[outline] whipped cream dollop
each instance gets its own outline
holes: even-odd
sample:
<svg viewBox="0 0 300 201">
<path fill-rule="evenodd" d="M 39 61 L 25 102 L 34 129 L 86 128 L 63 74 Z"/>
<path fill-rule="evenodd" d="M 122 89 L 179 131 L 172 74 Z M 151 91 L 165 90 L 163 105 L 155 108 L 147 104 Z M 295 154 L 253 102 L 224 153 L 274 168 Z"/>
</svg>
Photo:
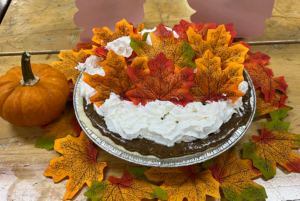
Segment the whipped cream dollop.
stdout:
<svg viewBox="0 0 300 201">
<path fill-rule="evenodd" d="M 142 36 L 147 32 L 151 32 L 149 33 L 156 31 L 156 27 L 152 29 L 145 29 L 140 32 L 142 35 Z M 165 26 L 165 28 L 169 31 L 173 31 L 173 35 L 174 35 L 175 38 L 179 38 L 179 35 L 176 33 L 177 32 L 172 30 L 172 28 L 168 27 Z M 148 45 L 152 45 L 152 41 L 150 35 L 148 35 L 146 41 L 146 42 Z"/>
<path fill-rule="evenodd" d="M 123 36 L 111 42 L 107 43 L 106 49 L 109 50 L 113 50 L 117 55 L 127 57 L 127 58 L 131 56 L 133 51 L 133 50 L 130 45 L 131 40 L 129 36 Z"/>
<path fill-rule="evenodd" d="M 103 69 L 97 62 L 102 61 L 103 59 L 102 57 L 94 56 L 96 55 L 91 55 L 91 56 L 87 58 L 85 63 L 79 63 L 79 65 L 74 68 L 82 72 L 85 68 L 88 74 L 93 75 L 98 74 L 102 76 L 105 76 L 105 72 Z M 84 82 L 82 82 L 80 86 L 81 87 L 80 92 L 82 97 L 83 96 L 86 100 L 88 105 L 89 104 L 92 102 L 88 99 L 93 96 L 98 92 L 96 90 L 86 83 Z"/>
</svg>

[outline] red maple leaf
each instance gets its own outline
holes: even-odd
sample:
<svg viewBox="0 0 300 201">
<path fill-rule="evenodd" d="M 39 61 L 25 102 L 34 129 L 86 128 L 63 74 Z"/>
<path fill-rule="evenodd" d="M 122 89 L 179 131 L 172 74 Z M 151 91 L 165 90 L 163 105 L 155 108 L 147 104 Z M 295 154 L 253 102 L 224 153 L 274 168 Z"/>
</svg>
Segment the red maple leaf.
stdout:
<svg viewBox="0 0 300 201">
<path fill-rule="evenodd" d="M 127 92 L 126 95 L 131 99 L 133 103 L 137 105 L 140 103 L 144 105 L 148 102 L 158 100 L 166 101 L 170 101 L 177 104 L 185 105 L 193 99 L 189 92 L 194 83 L 193 78 L 194 70 L 189 68 L 181 68 L 175 65 L 175 69 L 174 71 L 173 61 L 166 58 L 166 56 L 162 52 L 157 55 L 155 59 L 149 61 L 150 74 L 148 74 L 143 71 L 135 68 L 131 66 L 128 66 L 127 73 L 128 75 L 137 87 L 134 89 Z"/>
<path fill-rule="evenodd" d="M 255 89 L 259 88 L 260 87 L 262 92 L 265 96 L 264 100 L 267 102 L 273 99 L 274 95 L 276 89 L 286 94 L 286 90 L 288 86 L 285 81 L 283 76 L 274 78 L 274 73 L 273 75 L 272 69 L 265 67 L 263 61 L 261 60 L 256 61 L 252 59 L 249 63 L 245 63 L 244 66 L 247 71 L 249 74 L 253 82 Z"/>
<path fill-rule="evenodd" d="M 68 83 L 70 91 L 69 97 L 68 101 L 73 101 L 73 94 L 75 85 L 74 84 L 71 78 L 70 80 L 69 78 Z"/>
<path fill-rule="evenodd" d="M 179 38 L 175 39 L 176 42 L 178 42 L 182 40 L 184 40 L 187 42 L 188 42 L 188 38 L 186 33 L 188 30 L 190 26 L 196 33 L 201 35 L 203 39 L 206 39 L 206 34 L 207 36 L 208 29 L 214 29 L 217 27 L 215 23 L 209 23 L 202 25 L 204 24 L 200 23 L 197 25 L 194 23 L 188 23 L 187 21 L 183 20 L 181 20 L 179 25 L 175 25 L 174 27 L 174 31 L 179 35 Z"/>
<path fill-rule="evenodd" d="M 90 42 L 92 43 L 78 43 L 77 46 L 72 50 L 75 52 L 80 52 L 80 50 L 89 50 L 93 48 L 93 46 L 98 46 L 100 45 L 94 42 Z"/>
<path fill-rule="evenodd" d="M 200 23 L 197 25 L 194 23 L 188 23 L 187 21 L 183 20 L 181 20 L 179 25 L 175 25 L 174 27 L 174 31 L 178 34 L 179 37 L 176 40 L 176 42 L 178 42 L 182 40 L 186 40 L 184 41 L 188 42 L 188 37 L 186 33 L 190 27 L 196 32 L 194 33 L 200 34 L 205 41 L 206 39 L 208 30 L 211 29 L 216 29 L 218 26 L 214 23 L 207 23 L 203 25 L 204 24 Z M 234 31 L 232 22 L 231 24 L 226 24 L 225 27 L 227 32 L 230 32 L 231 37 L 230 42 L 231 43 L 235 37 L 237 33 Z"/>
<path fill-rule="evenodd" d="M 233 45 L 241 44 L 247 48 L 249 49 L 249 50 L 246 55 L 245 58 L 245 63 L 249 63 L 251 60 L 256 62 L 260 60 L 263 61 L 264 64 L 268 64 L 270 60 L 270 56 L 267 55 L 261 52 L 254 52 L 256 53 L 251 52 L 251 48 L 249 44 L 243 41 L 241 41 L 239 42 L 233 43 L 229 46 L 235 46 Z"/>
<path fill-rule="evenodd" d="M 252 63 L 254 61 L 258 62 L 256 61 L 262 61 L 264 65 L 265 64 L 268 64 L 270 60 L 270 56 L 267 55 L 262 53 L 263 52 L 257 52 L 253 53 L 249 51 L 248 54 L 247 52 L 248 58 L 247 56 L 245 62 L 249 63 L 252 59 Z"/>
<path fill-rule="evenodd" d="M 107 57 L 107 55 L 109 51 L 104 47 L 99 47 L 95 50 L 95 54 L 100 57 L 101 57 L 105 60 Z M 124 57 L 126 61 L 128 61 L 136 57 L 137 56 L 135 52 L 132 52 L 132 55 L 129 57 Z"/>
<path fill-rule="evenodd" d="M 103 57 L 105 60 L 109 51 L 104 47 L 99 47 L 95 50 L 95 54 L 100 57 Z"/>
</svg>

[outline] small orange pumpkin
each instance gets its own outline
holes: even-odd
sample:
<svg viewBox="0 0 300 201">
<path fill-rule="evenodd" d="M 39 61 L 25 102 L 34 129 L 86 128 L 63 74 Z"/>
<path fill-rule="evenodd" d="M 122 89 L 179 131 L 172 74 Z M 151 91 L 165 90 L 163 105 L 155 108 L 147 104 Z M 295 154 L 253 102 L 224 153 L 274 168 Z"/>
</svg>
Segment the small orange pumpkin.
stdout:
<svg viewBox="0 0 300 201">
<path fill-rule="evenodd" d="M 30 55 L 27 51 L 22 54 L 21 66 L 14 67 L 7 72 L 4 76 L 0 77 L 0 116 L 5 120 L 14 125 L 24 127 L 39 126 L 47 124 L 56 118 L 62 113 L 69 98 L 69 88 L 67 80 L 63 73 L 46 64 L 30 64 Z"/>
</svg>

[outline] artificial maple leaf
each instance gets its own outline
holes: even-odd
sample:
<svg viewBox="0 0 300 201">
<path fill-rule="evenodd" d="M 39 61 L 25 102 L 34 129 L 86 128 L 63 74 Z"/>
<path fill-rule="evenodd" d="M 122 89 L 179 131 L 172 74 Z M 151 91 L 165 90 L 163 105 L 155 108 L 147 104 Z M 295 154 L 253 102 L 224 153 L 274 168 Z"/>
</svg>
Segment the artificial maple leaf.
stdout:
<svg viewBox="0 0 300 201">
<path fill-rule="evenodd" d="M 130 21 L 129 24 L 133 26 L 133 32 L 136 34 L 143 31 L 145 28 L 144 24 L 139 23 L 137 27 L 134 27 L 132 23 Z"/>
<path fill-rule="evenodd" d="M 136 69 L 142 70 L 143 71 L 147 74 L 151 73 L 150 72 L 150 70 L 148 66 L 147 58 L 145 57 L 138 57 L 132 62 L 131 66 L 135 68 Z"/>
<path fill-rule="evenodd" d="M 50 123 L 44 126 L 40 127 L 44 130 L 50 131 L 49 132 L 42 136 L 38 138 L 35 144 L 35 147 L 40 148 L 45 148 L 48 150 L 52 149 L 54 146 L 54 141 L 57 139 L 63 138 L 69 135 L 74 136 L 79 136 L 81 129 L 79 124 L 76 118 L 73 107 L 69 104 L 68 104 L 65 109 L 63 113 L 56 119 Z"/>
<path fill-rule="evenodd" d="M 215 56 L 208 50 L 204 55 L 203 58 L 200 58 L 195 61 L 197 66 L 197 72 L 194 76 L 194 84 L 191 89 L 190 92 L 193 97 L 195 102 L 215 101 L 231 99 L 233 103 L 240 97 L 245 94 L 241 92 L 238 89 L 239 84 L 244 80 L 243 73 L 243 65 L 235 63 L 230 64 L 226 69 L 222 70 L 220 58 Z"/>
<path fill-rule="evenodd" d="M 166 55 L 166 57 L 174 62 L 174 65 L 177 65 L 183 68 L 183 67 L 196 68 L 195 64 L 192 59 L 195 55 L 192 48 L 188 43 L 183 40 L 175 44 L 175 39 L 172 31 L 167 30 L 163 24 L 159 24 L 154 32 L 149 33 L 152 41 L 152 45 L 147 44 L 145 41 L 139 41 L 135 38 L 131 38 L 131 46 L 135 52 L 139 57 L 146 57 L 150 60 L 155 59 L 158 54 L 162 52 Z"/>
<path fill-rule="evenodd" d="M 50 65 L 53 65 L 51 66 L 59 70 L 65 75 L 68 80 L 71 79 L 72 79 L 73 83 L 76 83 L 78 77 L 80 73 L 80 71 L 76 70 L 74 67 L 78 66 L 79 61 L 80 63 L 84 62 L 87 57 L 87 54 L 83 51 L 85 50 L 80 50 L 79 52 L 75 52 L 72 50 L 68 50 L 70 51 L 61 51 L 59 55 L 57 56 L 63 61 L 54 62 Z"/>
<path fill-rule="evenodd" d="M 230 43 L 232 43 L 232 42 L 236 36 L 237 34 L 238 33 L 234 31 L 234 28 L 233 23 L 228 23 L 230 24 L 225 24 L 226 33 L 227 32 L 229 32 L 231 36 Z"/>
<path fill-rule="evenodd" d="M 193 78 L 194 70 L 189 68 L 182 68 L 178 67 L 176 71 L 174 71 L 173 61 L 166 58 L 166 57 L 163 53 L 159 53 L 155 59 L 149 61 L 150 72 L 148 75 L 145 71 L 129 66 L 127 72 L 129 76 L 136 86 L 136 88 L 132 90 L 127 92 L 126 94 L 132 101 L 137 106 L 140 102 L 143 106 L 148 102 L 157 100 L 166 101 L 170 101 L 177 104 L 185 105 L 193 99 L 193 98 L 189 93 L 190 88 L 194 85 Z"/>
<path fill-rule="evenodd" d="M 247 159 L 241 159 L 236 157 L 237 152 L 235 148 L 232 148 L 217 157 L 209 160 L 203 163 L 203 167 L 210 169 L 215 179 L 219 182 L 225 196 L 225 198 L 231 201 L 239 201 L 246 200 L 253 201 L 257 199 L 262 199 L 267 197 L 265 190 L 262 186 L 255 183 L 251 180 L 256 177 L 261 175 L 261 172 L 253 166 L 252 161 Z"/>
<path fill-rule="evenodd" d="M 141 32 L 145 29 L 145 25 L 143 23 L 139 23 L 136 29 L 137 29 L 137 32 Z"/>
<path fill-rule="evenodd" d="M 193 166 L 186 166 L 188 167 L 170 168 L 152 168 L 145 172 L 145 174 L 149 180 L 154 181 L 165 181 L 160 187 L 165 190 L 167 195 L 168 201 L 181 201 L 186 198 L 190 201 L 205 201 L 207 195 L 220 199 L 219 188 L 219 183 L 213 178 L 210 169 L 203 172 L 197 173 L 194 170 Z"/>
<path fill-rule="evenodd" d="M 57 151 L 62 154 L 62 156 L 51 160 L 48 168 L 45 172 L 43 176 L 52 177 L 55 182 L 58 182 L 68 176 L 69 180 L 66 185 L 67 191 L 63 199 L 72 199 L 77 192 L 82 188 L 85 183 L 90 187 L 93 181 L 103 181 L 103 170 L 107 164 L 104 162 L 97 162 L 97 150 L 94 146 L 92 141 L 91 141 L 82 130 L 80 137 L 76 138 L 69 136 L 65 138 L 56 140 L 54 148 Z"/>
<path fill-rule="evenodd" d="M 264 100 L 264 96 L 261 90 L 257 89 L 256 92 L 256 105 L 257 103 L 255 117 L 270 113 L 271 117 L 273 120 L 278 119 L 280 119 L 287 116 L 287 112 L 293 109 L 292 107 L 287 106 L 284 104 L 287 98 L 288 98 L 286 95 L 279 91 L 276 91 L 274 95 L 273 99 L 268 102 L 265 102 Z"/>
<path fill-rule="evenodd" d="M 244 42 L 245 41 L 241 41 L 239 42 L 233 43 L 229 46 L 235 46 L 233 45 L 241 44 L 250 50 L 248 52 L 245 56 L 245 63 L 249 63 L 251 60 L 256 62 L 262 60 L 264 64 L 268 64 L 270 60 L 270 56 L 267 55 L 260 52 L 254 52 L 256 53 L 251 52 L 251 48 L 248 43 Z"/>
<path fill-rule="evenodd" d="M 102 57 L 103 57 L 105 60 L 109 51 L 104 47 L 98 47 L 97 49 L 96 47 L 95 53 L 97 56 Z"/>
<path fill-rule="evenodd" d="M 84 73 L 84 77 L 83 80 L 92 87 L 96 89 L 98 93 L 90 98 L 90 101 L 94 103 L 99 107 L 110 97 L 111 91 L 123 98 L 127 99 L 126 92 L 130 90 L 134 87 L 133 83 L 130 79 L 127 74 L 127 65 L 124 57 L 116 55 L 112 50 L 107 54 L 107 59 L 99 63 L 103 68 L 105 72 L 105 76 L 101 76 L 97 74 L 93 75 L 87 74 L 89 73 Z"/>
<path fill-rule="evenodd" d="M 95 51 L 97 50 L 98 46 L 93 45 L 91 49 L 87 49 L 83 50 L 86 54 L 88 58 L 90 55 L 96 55 Z M 84 61 L 85 62 L 80 62 L 82 63 L 86 62 Z"/>
<path fill-rule="evenodd" d="M 127 166 L 122 178 L 116 178 L 111 176 L 107 181 L 97 182 L 93 182 L 91 187 L 89 189 L 84 195 L 92 199 L 92 201 L 116 201 L 120 200 L 125 201 L 139 201 L 144 198 L 151 199 L 155 198 L 159 198 L 164 200 L 168 199 L 166 197 L 165 191 L 159 187 L 149 183 L 149 181 L 143 173 L 149 169 L 145 167 L 133 167 Z"/>
<path fill-rule="evenodd" d="M 200 23 L 197 25 L 194 23 L 188 23 L 187 21 L 183 20 L 181 20 L 179 25 L 175 25 L 174 27 L 174 31 L 178 34 L 179 37 L 174 40 L 177 42 L 184 40 L 188 43 L 189 43 L 187 34 L 187 32 L 190 26 L 197 34 L 201 35 L 204 40 L 208 39 L 207 38 L 207 34 L 209 29 L 216 29 L 218 26 L 214 23 L 209 23 L 202 25 L 204 24 Z M 225 24 L 226 32 L 229 32 L 231 36 L 230 42 L 232 42 L 235 37 L 237 33 L 235 32 L 233 28 L 233 24 Z"/>
<path fill-rule="evenodd" d="M 257 52 L 253 53 L 249 51 L 247 54 L 248 56 L 245 60 L 246 63 L 249 63 L 251 60 L 256 62 L 258 61 L 262 61 L 264 65 L 265 64 L 268 64 L 270 60 L 270 56 L 267 55 L 260 52 Z"/>
<path fill-rule="evenodd" d="M 224 25 L 220 25 L 220 26 L 213 30 L 213 29 L 208 30 L 207 39 L 208 40 L 204 40 L 201 35 L 196 33 L 192 28 L 189 28 L 187 32 L 189 43 L 193 49 L 196 55 L 196 58 L 200 58 L 204 55 L 207 50 L 209 50 L 216 56 L 221 57 L 222 69 L 226 68 L 229 64 L 236 63 L 242 64 L 244 62 L 245 56 L 249 49 L 241 44 L 238 44 L 229 46 L 230 40 L 231 40 L 231 36 L 229 32 L 226 32 L 226 28 Z"/>
<path fill-rule="evenodd" d="M 256 61 L 251 60 L 249 63 L 244 63 L 244 67 L 250 76 L 255 88 L 256 89 L 260 87 L 263 94 L 264 94 L 265 98 L 264 97 L 265 102 L 268 102 L 273 99 L 274 95 L 276 89 L 286 94 L 286 90 L 288 86 L 285 81 L 283 76 L 274 78 L 274 75 L 271 69 L 264 66 L 263 61 L 260 60 Z"/>
<path fill-rule="evenodd" d="M 187 32 L 190 26 L 195 32 L 199 34 L 199 33 L 202 29 L 203 26 L 202 23 L 200 23 L 197 25 L 194 23 L 188 23 L 187 21 L 183 20 L 181 20 L 179 25 L 175 25 L 174 27 L 174 31 L 178 34 L 178 38 L 175 39 L 176 42 L 178 42 L 182 40 L 185 40 L 188 44 L 188 38 L 186 32 L 186 30 Z M 214 26 L 210 28 L 213 29 L 217 27 L 215 26 L 217 25 L 213 24 Z M 206 36 L 202 35 L 203 38 Z"/>
<path fill-rule="evenodd" d="M 260 170 L 263 174 L 266 179 L 273 177 L 276 173 L 276 162 L 287 169 L 287 170 L 300 172 L 300 156 L 293 152 L 292 148 L 296 149 L 300 148 L 300 135 L 289 133 L 288 131 L 290 124 L 289 122 L 283 122 L 277 119 L 271 122 L 267 123 L 262 123 L 262 128 L 260 136 L 252 136 L 252 140 L 248 143 L 243 144 L 243 158 L 248 158 L 253 160 L 254 166 Z"/>
<path fill-rule="evenodd" d="M 77 46 L 72 50 L 75 52 L 79 52 L 81 50 L 89 50 L 93 48 L 93 46 L 98 46 L 100 45 L 92 41 L 91 43 L 78 43 Z"/>
<path fill-rule="evenodd" d="M 71 78 L 70 80 L 69 78 L 68 83 L 70 91 L 69 97 L 68 101 L 73 101 L 73 94 L 75 86 Z"/>
<path fill-rule="evenodd" d="M 124 18 L 123 20 L 117 23 L 116 26 L 116 32 L 114 33 L 108 28 L 107 27 L 101 28 L 95 28 L 93 29 L 94 33 L 93 41 L 101 45 L 101 47 L 105 47 L 109 41 L 110 42 L 111 42 L 123 36 L 129 36 L 137 39 L 141 39 L 141 34 L 139 33 L 134 33 L 133 28 L 133 26 L 128 23 L 127 22 Z"/>
</svg>

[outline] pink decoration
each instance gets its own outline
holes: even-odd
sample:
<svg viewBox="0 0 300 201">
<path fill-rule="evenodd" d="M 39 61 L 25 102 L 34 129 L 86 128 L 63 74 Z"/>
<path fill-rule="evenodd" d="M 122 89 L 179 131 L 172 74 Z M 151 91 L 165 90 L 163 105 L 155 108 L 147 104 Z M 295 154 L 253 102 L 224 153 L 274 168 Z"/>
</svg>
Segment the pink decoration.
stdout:
<svg viewBox="0 0 300 201">
<path fill-rule="evenodd" d="M 111 31 L 115 32 L 116 23 L 126 18 L 127 22 L 132 22 L 134 26 L 143 21 L 144 17 L 144 12 L 143 5 L 146 0 L 76 0 L 76 6 L 79 10 L 74 17 L 74 22 L 77 27 L 85 28 L 80 38 L 83 43 L 90 43 L 93 36 L 93 28 L 97 28 L 108 27 Z"/>
<path fill-rule="evenodd" d="M 271 17 L 274 4 L 275 0 L 188 0 L 190 7 L 197 11 L 191 17 L 191 21 L 197 23 L 201 22 L 204 23 L 212 23 L 221 24 L 234 23 L 234 29 L 237 33 L 237 37 L 248 38 L 252 38 L 260 36 L 264 32 L 265 26 L 265 20 Z"/>
</svg>

